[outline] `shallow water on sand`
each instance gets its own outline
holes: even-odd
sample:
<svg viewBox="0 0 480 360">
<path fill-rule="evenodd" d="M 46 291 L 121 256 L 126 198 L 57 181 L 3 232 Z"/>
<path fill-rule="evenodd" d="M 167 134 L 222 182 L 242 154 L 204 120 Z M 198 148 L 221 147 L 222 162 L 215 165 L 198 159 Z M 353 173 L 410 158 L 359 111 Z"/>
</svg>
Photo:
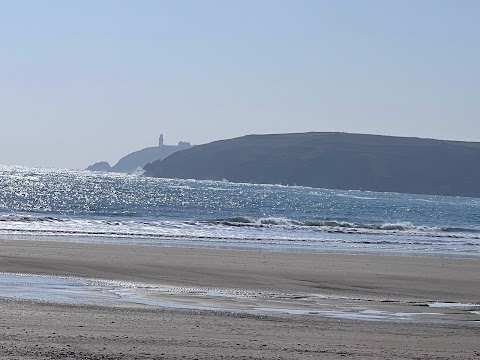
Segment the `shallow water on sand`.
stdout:
<svg viewBox="0 0 480 360">
<path fill-rule="evenodd" d="M 256 314 L 263 313 L 273 313 L 289 315 L 321 316 L 357 320 L 382 321 L 441 322 L 461 322 L 480 327 L 480 312 L 474 310 L 480 309 L 480 304 L 463 304 L 434 302 L 430 303 L 386 302 L 369 299 L 353 299 L 345 297 L 326 296 L 321 294 L 291 294 L 263 292 L 240 289 L 220 289 L 187 287 L 82 278 L 50 276 L 27 274 L 0 273 L 0 297 L 35 300 L 58 303 L 83 304 L 120 307 L 141 306 L 214 311 L 243 312 Z"/>
</svg>

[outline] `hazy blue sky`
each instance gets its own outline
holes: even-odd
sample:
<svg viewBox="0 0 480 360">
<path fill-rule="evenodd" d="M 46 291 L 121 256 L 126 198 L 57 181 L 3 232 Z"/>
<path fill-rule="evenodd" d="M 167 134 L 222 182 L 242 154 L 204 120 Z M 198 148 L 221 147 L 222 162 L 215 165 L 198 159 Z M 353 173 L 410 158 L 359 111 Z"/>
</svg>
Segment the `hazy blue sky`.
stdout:
<svg viewBox="0 0 480 360">
<path fill-rule="evenodd" d="M 159 133 L 164 132 L 167 145 L 184 140 L 197 144 L 254 133 L 322 131 L 340 131 L 480 141 L 480 1 L 405 0 L 297 1 L 266 0 L 238 1 L 85 0 L 73 1 L 0 0 L 0 163 L 9 164 L 80 168 L 105 159 L 113 165 L 120 157 L 134 150 L 156 145 Z"/>
</svg>

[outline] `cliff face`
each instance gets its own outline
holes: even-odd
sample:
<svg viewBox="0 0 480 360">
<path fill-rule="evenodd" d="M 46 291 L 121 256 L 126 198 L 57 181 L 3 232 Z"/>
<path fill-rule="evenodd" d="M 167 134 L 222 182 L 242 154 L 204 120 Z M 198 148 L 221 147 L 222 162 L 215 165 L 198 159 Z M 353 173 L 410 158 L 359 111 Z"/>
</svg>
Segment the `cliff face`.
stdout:
<svg viewBox="0 0 480 360">
<path fill-rule="evenodd" d="M 362 190 L 451 195 L 480 197 L 480 143 L 471 143 L 412 138 L 340 133 L 304 133 L 302 134 L 251 135 L 233 139 L 213 142 L 173 154 L 162 161 L 156 161 L 145 166 L 146 175 L 156 177 L 225 180 L 236 182 L 265 183 L 317 187 L 337 189 L 358 189 Z"/>
</svg>

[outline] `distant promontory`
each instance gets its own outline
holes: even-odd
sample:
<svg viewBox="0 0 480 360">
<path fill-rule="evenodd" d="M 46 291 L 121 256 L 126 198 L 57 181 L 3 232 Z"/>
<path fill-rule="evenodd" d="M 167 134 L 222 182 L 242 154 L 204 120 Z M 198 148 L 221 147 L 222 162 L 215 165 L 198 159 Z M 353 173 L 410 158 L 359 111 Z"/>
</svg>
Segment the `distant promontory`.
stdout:
<svg viewBox="0 0 480 360">
<path fill-rule="evenodd" d="M 191 144 L 185 141 L 181 141 L 176 145 L 165 145 L 163 134 L 160 134 L 158 146 L 145 148 L 131 153 L 121 158 L 116 165 L 110 166 L 106 161 L 99 162 L 90 166 L 85 170 L 127 173 L 133 173 L 142 169 L 145 164 L 158 160 L 161 160 L 178 151 L 190 148 Z"/>
<path fill-rule="evenodd" d="M 200 145 L 173 154 L 162 160 L 158 160 L 144 166 L 145 175 L 154 177 L 223 180 L 234 182 L 294 185 L 335 189 L 376 191 L 480 197 L 480 143 L 400 137 L 342 133 L 311 133 L 260 135 L 252 135 Z"/>
</svg>

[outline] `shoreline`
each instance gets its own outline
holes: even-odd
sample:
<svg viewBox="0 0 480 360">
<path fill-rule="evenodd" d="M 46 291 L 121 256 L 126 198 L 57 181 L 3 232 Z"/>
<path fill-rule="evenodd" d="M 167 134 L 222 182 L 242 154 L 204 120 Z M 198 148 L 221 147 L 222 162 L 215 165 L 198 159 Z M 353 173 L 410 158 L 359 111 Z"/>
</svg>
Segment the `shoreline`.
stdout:
<svg viewBox="0 0 480 360">
<path fill-rule="evenodd" d="M 7 359 L 89 357 L 94 359 L 227 358 L 284 359 L 321 358 L 334 359 L 346 356 L 361 356 L 374 359 L 443 358 L 472 358 L 480 355 L 477 344 L 480 331 L 480 315 L 472 315 L 474 323 L 462 322 L 370 321 L 320 316 L 264 312 L 247 313 L 158 307 L 143 305 L 117 307 L 59 303 L 0 298 L 0 357 Z M 411 302 L 442 301 L 480 303 L 480 261 L 474 259 L 311 253 L 266 252 L 242 250 L 176 248 L 156 246 L 94 244 L 49 241 L 2 240 L 0 244 L 0 272 L 93 278 L 211 289 L 244 289 L 255 293 L 318 294 L 332 297 L 333 309 L 346 299 L 356 299 L 352 307 L 382 305 L 393 312 L 407 310 L 432 312 L 432 308 L 412 306 Z M 459 309 L 445 311 L 445 318 L 457 316 Z M 238 302 L 247 300 L 234 298 L 228 301 Z M 273 299 L 281 305 L 283 300 Z M 191 295 L 187 290 L 184 299 Z M 255 297 L 255 304 L 262 304 Z"/>
<path fill-rule="evenodd" d="M 231 244 L 202 241 L 198 242 L 190 240 L 166 239 L 163 240 L 143 238 L 91 237 L 73 237 L 61 235 L 33 235 L 18 234 L 14 235 L 0 235 L 0 242 L 5 241 L 49 242 L 68 243 L 91 244 L 99 244 L 116 246 L 120 245 L 127 246 L 160 247 L 211 250 L 244 251 L 282 253 L 315 254 L 352 255 L 364 255 L 398 257 L 414 257 L 437 258 L 468 259 L 473 259 L 480 260 L 480 253 L 415 250 L 379 249 L 371 249 L 367 247 L 360 247 L 356 248 L 350 247 L 341 248 L 325 247 L 306 247 L 278 245 L 274 246 L 268 245 L 257 245 L 253 246 L 249 244 L 237 243 Z"/>
</svg>

